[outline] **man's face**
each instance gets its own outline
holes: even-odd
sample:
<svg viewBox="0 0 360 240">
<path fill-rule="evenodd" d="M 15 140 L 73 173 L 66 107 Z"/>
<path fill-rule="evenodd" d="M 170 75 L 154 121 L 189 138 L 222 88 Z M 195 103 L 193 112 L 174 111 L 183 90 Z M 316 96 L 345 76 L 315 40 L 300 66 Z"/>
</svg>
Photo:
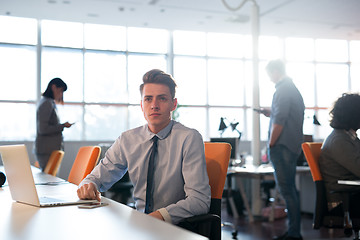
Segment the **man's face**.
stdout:
<svg viewBox="0 0 360 240">
<path fill-rule="evenodd" d="M 145 84 L 143 89 L 142 96 L 141 107 L 145 118 L 148 123 L 150 129 L 153 133 L 157 133 L 165 127 L 167 126 L 171 119 L 171 112 L 176 109 L 177 103 L 177 99 L 172 99 L 170 92 L 169 87 L 162 84 L 149 83 Z"/>
<path fill-rule="evenodd" d="M 281 79 L 281 75 L 278 71 L 274 70 L 267 70 L 267 73 L 271 81 L 275 84 Z"/>
</svg>

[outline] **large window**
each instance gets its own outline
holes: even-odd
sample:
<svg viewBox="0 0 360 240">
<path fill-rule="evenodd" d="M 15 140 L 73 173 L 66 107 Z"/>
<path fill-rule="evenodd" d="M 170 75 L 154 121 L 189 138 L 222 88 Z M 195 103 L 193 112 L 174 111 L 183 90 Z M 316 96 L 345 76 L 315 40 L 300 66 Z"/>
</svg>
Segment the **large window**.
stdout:
<svg viewBox="0 0 360 240">
<path fill-rule="evenodd" d="M 83 79 L 84 72 L 83 59 L 83 55 L 81 50 L 77 49 L 58 48 L 50 47 L 44 47 L 42 51 L 41 62 L 41 92 L 45 91 L 50 80 L 56 77 L 58 77 L 64 80 L 68 86 L 67 90 L 64 94 L 64 101 L 69 102 L 79 102 L 83 101 L 83 86 L 84 88 Z"/>
<path fill-rule="evenodd" d="M 0 100 L 11 100 L 32 101 L 36 101 L 36 90 L 37 86 L 36 81 L 36 48 L 32 46 L 2 44 L 0 44 L 0 79 L 1 83 L 0 92 Z"/>
<path fill-rule="evenodd" d="M 127 27 L 19 18 L 0 16 L 0 82 L 0 110 L 7 115 L 0 120 L 0 140 L 34 140 L 36 103 L 52 78 L 60 77 L 67 83 L 68 89 L 64 94 L 65 105 L 58 105 L 59 115 L 62 121 L 76 122 L 72 128 L 64 130 L 65 140 L 87 140 L 112 141 L 124 131 L 145 123 L 140 107 L 140 96 L 139 87 L 144 73 L 153 68 L 161 69 L 172 74 L 178 83 L 177 95 L 179 106 L 173 115 L 175 119 L 188 126 L 197 129 L 203 136 L 204 140 L 220 136 L 219 128 L 220 118 L 225 118 L 226 124 L 238 122 L 237 130 L 241 131 L 243 140 L 252 140 L 252 46 L 251 37 L 246 35 L 186 31 Z M 330 132 L 328 109 L 343 92 L 360 92 L 360 41 L 301 38 L 282 38 L 274 36 L 261 36 L 259 40 L 259 78 L 260 106 L 269 108 L 275 88 L 266 74 L 265 65 L 271 59 L 280 58 L 285 60 L 288 74 L 293 80 L 302 94 L 306 107 L 304 125 L 304 133 L 314 135 L 315 140 L 323 138 Z M 260 120 L 260 131 L 262 141 L 267 139 L 269 119 L 261 115 Z M 223 137 L 236 137 L 240 134 L 230 128 L 223 133 Z M 313 115 L 319 119 L 321 126 L 313 125 Z"/>
</svg>

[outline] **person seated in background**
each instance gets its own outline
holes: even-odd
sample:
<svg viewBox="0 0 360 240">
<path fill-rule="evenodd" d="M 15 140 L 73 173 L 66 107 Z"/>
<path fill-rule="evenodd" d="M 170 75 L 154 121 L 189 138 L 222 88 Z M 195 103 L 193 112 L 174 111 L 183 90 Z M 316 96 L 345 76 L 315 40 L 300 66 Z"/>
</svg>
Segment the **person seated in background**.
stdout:
<svg viewBox="0 0 360 240">
<path fill-rule="evenodd" d="M 343 213 L 342 204 L 342 193 L 338 191 L 348 191 L 352 192 L 350 196 L 349 210 L 354 229 L 360 227 L 360 223 L 355 219 L 360 219 L 360 186 L 337 184 L 338 180 L 360 180 L 360 141 L 355 132 L 360 128 L 360 94 L 349 94 L 345 93 L 336 101 L 330 113 L 330 125 L 333 129 L 330 135 L 324 140 L 319 161 L 319 166 L 325 185 L 328 204 L 328 209 L 334 213 L 338 212 L 340 216 Z"/>
<path fill-rule="evenodd" d="M 96 199 L 100 201 L 100 192 L 105 192 L 128 171 L 130 179 L 134 186 L 133 195 L 135 202 L 135 206 L 138 211 L 144 212 L 156 218 L 175 224 L 179 223 L 183 218 L 208 213 L 211 199 L 211 194 L 205 159 L 203 138 L 198 131 L 186 127 L 178 122 L 171 120 L 171 112 L 177 108 L 177 100 L 175 96 L 175 90 L 176 84 L 172 76 L 160 70 L 155 69 L 146 73 L 143 77 L 143 82 L 140 87 L 141 99 L 141 108 L 148 124 L 123 132 L 106 153 L 105 156 L 93 170 L 80 184 L 77 192 L 80 199 Z M 155 157 L 153 182 L 148 177 L 148 172 L 152 146 L 157 143 L 157 149 Z"/>
</svg>

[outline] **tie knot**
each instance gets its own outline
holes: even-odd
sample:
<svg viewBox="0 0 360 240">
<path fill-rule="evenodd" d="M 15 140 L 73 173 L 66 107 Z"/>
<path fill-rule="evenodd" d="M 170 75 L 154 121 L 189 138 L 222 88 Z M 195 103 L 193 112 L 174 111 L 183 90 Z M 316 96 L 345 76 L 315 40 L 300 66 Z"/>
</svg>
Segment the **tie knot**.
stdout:
<svg viewBox="0 0 360 240">
<path fill-rule="evenodd" d="M 152 141 L 156 144 L 158 140 L 158 137 L 155 135 L 152 139 Z"/>
</svg>

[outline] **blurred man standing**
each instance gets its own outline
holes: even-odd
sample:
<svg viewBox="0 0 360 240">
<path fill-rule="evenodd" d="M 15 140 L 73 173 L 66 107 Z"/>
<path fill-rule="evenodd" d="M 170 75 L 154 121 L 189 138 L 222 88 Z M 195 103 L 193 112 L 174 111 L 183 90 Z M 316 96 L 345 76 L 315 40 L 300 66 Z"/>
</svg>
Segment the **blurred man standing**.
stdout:
<svg viewBox="0 0 360 240">
<path fill-rule="evenodd" d="M 301 240 L 300 226 L 301 221 L 299 195 L 298 194 L 295 183 L 296 168 L 297 160 L 301 153 L 301 145 L 303 141 L 303 132 L 304 110 L 305 108 L 302 96 L 294 84 L 291 78 L 286 75 L 285 66 L 281 60 L 273 60 L 268 63 L 266 69 L 271 81 L 275 84 L 276 91 L 273 96 L 271 110 L 265 108 L 261 111 L 264 115 L 270 117 L 268 149 L 268 155 L 274 167 L 274 172 L 276 183 L 285 201 L 288 212 L 288 231 L 282 235 L 272 239 L 276 240 Z"/>
</svg>

